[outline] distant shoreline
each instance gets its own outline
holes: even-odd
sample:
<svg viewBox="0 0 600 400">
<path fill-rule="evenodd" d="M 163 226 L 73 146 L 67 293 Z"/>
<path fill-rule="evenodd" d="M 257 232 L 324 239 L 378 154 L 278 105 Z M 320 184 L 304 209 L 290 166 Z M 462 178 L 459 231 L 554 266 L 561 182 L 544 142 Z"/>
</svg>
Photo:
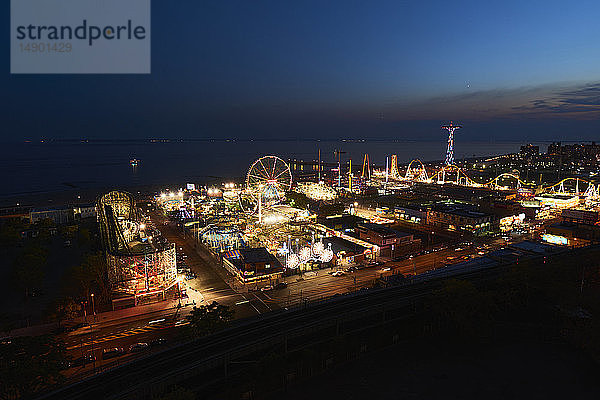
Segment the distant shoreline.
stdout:
<svg viewBox="0 0 600 400">
<path fill-rule="evenodd" d="M 161 144 L 193 142 L 217 142 L 221 143 L 236 142 L 276 142 L 287 143 L 292 142 L 337 143 L 384 143 L 388 142 L 393 143 L 439 143 L 439 139 L 417 139 L 377 138 L 338 138 L 328 139 L 306 138 L 152 138 L 130 139 L 90 139 L 82 138 L 78 139 L 58 138 L 46 138 L 44 139 L 27 139 L 16 141 L 0 141 L 0 144 L 43 144 L 41 145 L 59 144 Z M 595 141 L 593 140 L 523 140 L 495 140 L 469 139 L 464 141 L 466 143 L 474 143 L 523 144 L 532 143 L 549 144 L 554 142 L 571 143 L 590 143 Z"/>
</svg>

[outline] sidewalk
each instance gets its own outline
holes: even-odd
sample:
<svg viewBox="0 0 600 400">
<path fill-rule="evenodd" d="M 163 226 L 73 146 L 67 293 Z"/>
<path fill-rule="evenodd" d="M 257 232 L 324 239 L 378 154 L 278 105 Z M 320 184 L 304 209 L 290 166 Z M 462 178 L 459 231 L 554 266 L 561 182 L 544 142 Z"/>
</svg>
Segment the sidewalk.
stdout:
<svg viewBox="0 0 600 400">
<path fill-rule="evenodd" d="M 117 324 L 128 318 L 147 316 L 153 314 L 170 310 L 177 310 L 179 303 L 179 299 L 170 300 L 112 311 L 97 313 L 95 317 L 95 323 L 93 314 L 86 317 L 82 316 L 66 321 L 63 321 L 61 325 L 66 326 L 78 324 L 84 322 L 87 318 L 87 322 L 96 326 L 101 325 L 105 327 Z M 51 334 L 58 327 L 58 323 L 45 324 L 16 329 L 10 332 L 9 337 L 26 336 L 35 336 L 47 334 Z M 195 305 L 199 306 L 204 300 L 204 296 L 197 290 L 190 288 L 184 281 L 183 285 L 185 286 L 188 297 L 181 299 L 181 308 Z"/>
</svg>

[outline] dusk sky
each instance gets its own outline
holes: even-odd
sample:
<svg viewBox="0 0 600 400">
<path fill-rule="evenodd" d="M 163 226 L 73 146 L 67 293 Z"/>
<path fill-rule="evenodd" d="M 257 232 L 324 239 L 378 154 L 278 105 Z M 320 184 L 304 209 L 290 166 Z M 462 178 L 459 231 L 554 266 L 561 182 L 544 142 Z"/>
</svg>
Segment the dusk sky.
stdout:
<svg viewBox="0 0 600 400">
<path fill-rule="evenodd" d="M 50 138 L 144 138 L 148 137 L 219 138 L 378 138 L 438 140 L 443 133 L 438 126 L 451 120 L 464 124 L 463 138 L 473 140 L 595 140 L 600 127 L 600 2 L 594 1 L 480 1 L 191 1 L 152 1 L 152 75 L 9 75 L 9 1 L 3 2 L 2 80 L 3 140 Z"/>
</svg>

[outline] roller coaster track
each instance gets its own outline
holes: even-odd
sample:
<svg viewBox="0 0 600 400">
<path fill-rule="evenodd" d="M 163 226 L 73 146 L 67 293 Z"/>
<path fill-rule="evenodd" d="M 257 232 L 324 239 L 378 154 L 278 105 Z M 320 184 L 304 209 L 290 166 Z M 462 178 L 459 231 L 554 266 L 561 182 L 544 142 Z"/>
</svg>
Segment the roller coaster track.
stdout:
<svg viewBox="0 0 600 400">
<path fill-rule="evenodd" d="M 568 193 L 565 189 L 565 183 L 571 182 L 575 182 L 575 194 L 583 194 L 587 196 L 598 197 L 598 187 L 594 185 L 594 183 L 585 179 L 569 177 L 551 185 L 542 188 L 545 191 L 559 193 Z M 580 187 L 580 183 L 585 185 L 586 190 L 582 192 Z"/>
<path fill-rule="evenodd" d="M 462 169 L 456 165 L 443 166 L 438 172 L 432 176 L 431 181 L 435 181 L 439 182 L 446 181 L 445 174 L 449 172 L 456 172 L 457 176 L 456 183 L 461 184 L 460 174 L 464 177 L 464 186 L 486 187 L 501 188 L 504 187 L 497 182 L 505 177 L 506 178 L 514 179 L 517 183 L 517 188 L 522 187 L 532 187 L 536 184 L 523 181 L 518 175 L 511 173 L 503 173 L 488 181 L 479 182 L 473 179 Z"/>
<path fill-rule="evenodd" d="M 426 181 L 429 179 L 427 173 L 426 168 L 422 161 L 418 159 L 413 159 L 408 165 L 407 170 L 405 175 L 405 179 L 414 179 L 416 176 L 418 180 L 422 181 Z M 420 164 L 420 168 L 411 168 L 414 163 Z"/>
<path fill-rule="evenodd" d="M 428 183 L 434 183 L 451 182 L 458 185 L 474 187 L 489 187 L 495 189 L 508 189 L 499 182 L 505 179 L 511 179 L 515 181 L 517 189 L 522 188 L 536 189 L 542 192 L 559 193 L 582 195 L 588 198 L 600 198 L 600 184 L 595 186 L 595 183 L 581 178 L 565 178 L 553 184 L 545 186 L 537 186 L 535 183 L 523 181 L 517 174 L 505 172 L 500 174 L 489 181 L 478 181 L 470 177 L 465 171 L 455 164 L 444 166 L 430 177 L 428 177 L 425 165 L 420 159 L 413 159 L 408 165 L 404 176 L 397 179 L 404 181 L 412 181 Z M 564 187 L 570 183 L 575 187 L 570 191 Z M 447 174 L 456 175 L 456 179 L 447 179 Z"/>
<path fill-rule="evenodd" d="M 135 202 L 131 194 L 124 192 L 112 191 L 100 197 L 97 202 L 97 207 L 100 226 L 101 238 L 106 251 L 113 254 L 122 253 L 130 253 L 126 238 L 124 236 L 122 227 L 118 219 L 123 219 L 133 221 L 137 221 L 137 215 L 135 206 Z"/>
<path fill-rule="evenodd" d="M 499 175 L 488 181 L 479 182 L 473 179 L 462 169 L 455 164 L 444 166 L 428 179 L 427 177 L 424 165 L 420 160 L 414 159 L 408 165 L 406 174 L 403 180 L 417 181 L 431 183 L 452 182 L 459 185 L 475 187 L 490 187 L 494 189 L 507 189 L 498 182 L 503 179 L 513 179 L 516 183 L 517 189 L 522 187 L 531 189 L 536 188 L 536 183 L 523 181 L 518 175 L 506 172 Z M 597 185 L 593 182 L 580 178 L 569 177 L 547 186 L 541 186 L 537 187 L 539 191 L 552 193 L 582 195 L 588 198 L 596 198 L 600 197 L 600 184 Z M 457 179 L 450 180 L 446 179 L 446 174 L 455 174 Z M 574 187 L 572 191 L 565 189 L 566 184 L 571 183 Z M 420 168 L 414 168 L 413 163 L 420 163 Z"/>
</svg>

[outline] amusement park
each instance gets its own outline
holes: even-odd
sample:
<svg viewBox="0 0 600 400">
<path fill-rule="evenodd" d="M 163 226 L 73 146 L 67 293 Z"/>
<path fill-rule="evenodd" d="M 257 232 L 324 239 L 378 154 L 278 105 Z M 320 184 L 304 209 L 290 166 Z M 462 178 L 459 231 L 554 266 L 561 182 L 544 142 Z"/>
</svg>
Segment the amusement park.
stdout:
<svg viewBox="0 0 600 400">
<path fill-rule="evenodd" d="M 441 127 L 448 137 L 438 161 L 400 158 L 399 154 L 389 154 L 377 160 L 363 153 L 356 164 L 339 143 L 335 151 L 325 153 L 316 147 L 313 161 L 271 154 L 255 157 L 235 175 L 196 182 L 188 180 L 173 186 L 156 185 L 145 192 L 113 190 L 97 196 L 95 204 L 68 209 L 97 228 L 98 245 L 95 260 L 102 286 L 89 286 L 81 305 L 82 321 L 65 333 L 67 348 L 84 367 L 88 358 L 95 370 L 93 354 L 123 359 L 168 340 L 183 341 L 178 335 L 190 326 L 194 313 L 220 307 L 243 319 L 277 311 L 283 312 L 393 290 L 466 275 L 482 276 L 493 269 L 541 261 L 573 251 L 586 251 L 600 240 L 600 191 L 596 163 L 600 164 L 600 146 L 552 144 L 544 154 L 537 146 L 523 145 L 518 153 L 457 159 L 454 154 L 460 126 L 452 122 Z M 64 211 L 41 210 L 31 214 L 31 221 L 53 218 L 60 223 Z M 147 341 L 132 343 L 133 336 Z M 66 240 L 62 249 L 68 249 L 72 243 Z M 102 304 L 97 292 L 102 287 Z M 118 346 L 129 346 L 128 353 Z"/>
<path fill-rule="evenodd" d="M 10 53 L 5 51 L 4 117 L 0 223 L 0 400 L 131 400 L 462 399 L 565 398 L 600 399 L 600 95 L 598 37 L 600 1 L 449 1 L 315 2 L 99 0 L 10 0 L 4 16 L 10 16 Z"/>
<path fill-rule="evenodd" d="M 276 287 L 292 280 L 314 276 L 321 270 L 340 275 L 353 270 L 392 263 L 464 242 L 477 241 L 481 244 L 468 259 L 487 254 L 481 247 L 494 242 L 499 245 L 522 240 L 535 240 L 553 245 L 580 246 L 600 237 L 598 212 L 600 208 L 599 187 L 593 176 L 571 171 L 556 171 L 552 166 L 553 154 L 532 153 L 532 145 L 523 146 L 520 153 L 491 157 L 455 160 L 455 133 L 462 127 L 451 122 L 440 127 L 448 133 L 446 152 L 442 162 L 411 160 L 407 162 L 390 153 L 382 164 L 372 163 L 369 154 L 363 154 L 362 163 L 353 164 L 351 158 L 343 159 L 344 151 L 337 151 L 328 159 L 318 150 L 316 160 L 302 161 L 271 155 L 259 157 L 249 165 L 243 179 L 234 179 L 214 184 L 188 183 L 177 189 L 165 189 L 154 194 L 152 202 L 164 217 L 218 261 L 218 267 L 245 291 Z M 101 196 L 97 202 L 98 218 L 115 303 L 134 305 L 180 296 L 184 282 L 192 273 L 184 264 L 174 245 L 161 236 L 161 224 L 137 207 L 132 194 L 115 191 Z M 431 268 L 438 268 L 466 259 L 449 256 Z"/>
</svg>

